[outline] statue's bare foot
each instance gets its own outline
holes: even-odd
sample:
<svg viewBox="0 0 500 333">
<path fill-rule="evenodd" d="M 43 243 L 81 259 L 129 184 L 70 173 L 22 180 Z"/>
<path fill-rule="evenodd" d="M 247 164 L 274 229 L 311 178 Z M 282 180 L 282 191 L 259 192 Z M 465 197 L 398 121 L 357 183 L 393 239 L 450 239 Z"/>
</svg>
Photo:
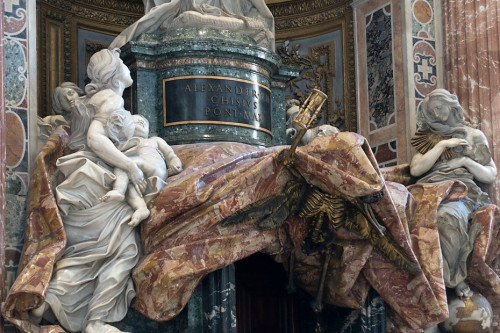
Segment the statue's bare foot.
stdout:
<svg viewBox="0 0 500 333">
<path fill-rule="evenodd" d="M 92 321 L 88 323 L 84 330 L 84 333 L 128 333 L 122 331 L 115 327 L 98 320 L 94 321 Z"/>
<path fill-rule="evenodd" d="M 455 287 L 455 291 L 458 297 L 459 296 L 460 298 L 464 298 L 466 299 L 470 298 L 473 294 L 468 284 L 463 281 L 462 281 Z"/>
<path fill-rule="evenodd" d="M 40 323 L 45 312 L 48 308 L 48 303 L 44 302 L 41 306 L 37 308 L 32 310 L 30 314 L 30 319 L 33 323 L 38 324 Z"/>
<path fill-rule="evenodd" d="M 139 223 L 150 215 L 150 211 L 146 208 L 139 208 L 141 209 L 137 209 L 133 214 L 131 220 L 128 224 L 130 227 L 134 227 L 138 225 Z"/>
<path fill-rule="evenodd" d="M 101 202 L 106 202 L 123 201 L 125 198 L 124 194 L 120 193 L 121 192 L 114 190 L 110 190 L 112 191 L 108 191 L 104 196 L 103 195 L 100 199 Z"/>
</svg>

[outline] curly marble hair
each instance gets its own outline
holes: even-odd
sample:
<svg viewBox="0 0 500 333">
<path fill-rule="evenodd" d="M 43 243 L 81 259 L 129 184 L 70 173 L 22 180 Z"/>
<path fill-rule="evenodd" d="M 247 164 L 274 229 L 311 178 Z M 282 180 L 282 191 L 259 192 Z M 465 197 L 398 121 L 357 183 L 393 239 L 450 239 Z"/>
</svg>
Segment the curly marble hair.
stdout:
<svg viewBox="0 0 500 333">
<path fill-rule="evenodd" d="M 90 96 L 104 89 L 117 87 L 122 83 L 117 79 L 123 70 L 122 61 L 120 57 L 121 50 L 116 48 L 112 50 L 104 49 L 93 54 L 89 62 L 87 69 L 87 74 L 91 82 L 85 86 L 85 92 Z"/>
</svg>

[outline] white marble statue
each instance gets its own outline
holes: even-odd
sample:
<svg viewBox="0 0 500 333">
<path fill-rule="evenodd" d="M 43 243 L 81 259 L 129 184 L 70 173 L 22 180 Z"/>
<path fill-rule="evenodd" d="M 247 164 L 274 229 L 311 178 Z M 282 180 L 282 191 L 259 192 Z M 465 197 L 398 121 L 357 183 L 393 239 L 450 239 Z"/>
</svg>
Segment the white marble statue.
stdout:
<svg viewBox="0 0 500 333">
<path fill-rule="evenodd" d="M 73 115 L 73 111 L 84 95 L 84 91 L 71 82 L 64 82 L 53 90 L 51 101 L 52 107 L 56 114 L 44 117 L 45 118 L 38 117 L 37 123 L 38 127 L 38 151 L 45 144 L 48 138 L 56 128 L 61 125 L 70 125 Z"/>
<path fill-rule="evenodd" d="M 55 113 L 59 115 L 69 116 L 72 112 L 79 99 L 84 95 L 84 91 L 72 82 L 63 82 L 62 84 L 55 88 L 52 94 L 51 99 L 52 107 Z"/>
<path fill-rule="evenodd" d="M 157 177 L 159 181 L 165 181 L 167 177 L 177 174 L 182 170 L 182 163 L 173 150 L 164 140 L 158 137 L 153 137 L 149 138 L 149 123 L 146 118 L 140 115 L 132 115 L 135 126 L 134 137 L 119 149 L 125 152 L 125 155 L 133 160 L 143 172 L 148 179 L 152 177 Z M 105 202 L 112 201 L 120 201 L 125 199 L 125 194 L 128 203 L 134 210 L 129 226 L 133 227 L 137 226 L 140 222 L 149 216 L 150 212 L 142 195 L 136 191 L 135 187 L 129 187 L 129 179 L 127 173 L 117 166 L 114 170 L 116 178 L 112 189 L 100 199 Z"/>
<path fill-rule="evenodd" d="M 134 185 L 138 192 L 143 192 L 146 185 L 143 173 L 137 165 L 114 145 L 122 144 L 132 137 L 135 127 L 131 113 L 125 110 L 122 96 L 124 89 L 131 86 L 133 82 L 129 70 L 120 58 L 120 49 L 102 50 L 93 55 L 94 62 L 90 61 L 87 70 L 91 82 L 86 86 L 85 90 L 90 97 L 86 106 L 93 109 L 95 113 L 87 132 L 87 142 L 89 147 L 97 156 L 110 165 L 124 169 L 128 174 L 129 179 Z"/>
<path fill-rule="evenodd" d="M 497 175 L 497 170 L 490 154 L 487 139 L 481 131 L 466 125 L 464 120 L 463 111 L 456 96 L 443 89 L 437 89 L 427 95 L 420 105 L 418 116 L 421 127 L 412 140 L 412 144 L 418 152 L 412 159 L 410 166 L 412 176 L 419 177 L 418 183 L 432 183 L 452 179 L 457 179 L 465 183 L 468 189 L 468 195 L 459 201 L 449 202 L 441 204 L 438 210 L 438 227 L 443 258 L 445 283 L 448 288 L 454 288 L 458 296 L 463 297 L 471 296 L 470 288 L 465 280 L 467 275 L 467 259 L 473 248 L 473 243 L 480 231 L 474 228 L 469 228 L 469 222 L 474 211 L 480 207 L 490 203 L 488 195 L 480 189 L 479 183 L 488 184 L 494 182 Z"/>
<path fill-rule="evenodd" d="M 113 167 L 122 167 L 127 178 L 140 190 L 146 188 L 143 173 L 136 163 L 117 148 L 110 138 L 119 141 L 129 136 L 130 129 L 126 120 L 133 117 L 123 109 L 122 90 L 131 85 L 132 81 L 129 70 L 120 59 L 120 50 L 101 50 L 91 57 L 87 71 L 91 82 L 86 87 L 85 111 L 80 114 L 88 128 L 87 138 L 89 149 L 83 149 L 59 158 L 57 162 L 58 171 L 64 176 L 64 180 L 56 187 L 56 199 L 66 235 L 67 242 L 65 250 L 57 262 L 45 296 L 45 302 L 31 313 L 33 320 L 38 321 L 43 317 L 50 319 L 51 315 L 56 317 L 59 323 L 69 332 L 101 333 L 118 332 L 121 331 L 109 324 L 123 319 L 135 294 L 134 288 L 130 273 L 139 260 L 140 242 L 135 229 L 129 226 L 134 212 L 131 206 L 125 201 L 116 201 L 102 202 L 101 198 L 111 191 L 116 178 L 113 172 Z M 136 127 L 132 120 L 132 133 Z"/>
<path fill-rule="evenodd" d="M 187 27 L 210 28 L 216 28 L 241 32 L 250 35 L 259 45 L 274 51 L 275 45 L 274 19 L 264 0 L 143 0 L 145 8 L 145 15 L 122 32 L 111 44 L 110 48 L 120 47 L 131 40 L 135 40 L 143 33 L 159 33 L 174 29 Z"/>
<path fill-rule="evenodd" d="M 68 121 L 66 120 L 64 116 L 60 115 L 51 115 L 43 118 L 38 116 L 37 119 L 37 132 L 38 136 L 37 145 L 37 150 L 40 151 L 47 141 L 49 137 L 56 128 L 61 125 L 69 125 Z"/>
<path fill-rule="evenodd" d="M 286 102 L 287 111 L 286 112 L 287 119 L 286 126 L 286 135 L 287 141 L 290 145 L 293 142 L 299 131 L 299 129 L 295 128 L 293 124 L 293 121 L 299 112 L 300 108 L 300 102 L 295 99 L 291 99 Z M 312 128 L 307 130 L 300 142 L 302 145 L 306 145 L 310 143 L 314 138 L 327 135 L 339 133 L 338 128 L 328 124 L 324 124 Z"/>
</svg>

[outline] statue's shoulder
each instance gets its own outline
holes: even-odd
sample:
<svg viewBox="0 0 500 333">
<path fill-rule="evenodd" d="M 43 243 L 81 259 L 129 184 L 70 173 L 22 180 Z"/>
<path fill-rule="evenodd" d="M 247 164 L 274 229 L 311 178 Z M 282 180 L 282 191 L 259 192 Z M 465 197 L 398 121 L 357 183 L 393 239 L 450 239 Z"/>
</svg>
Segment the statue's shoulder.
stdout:
<svg viewBox="0 0 500 333">
<path fill-rule="evenodd" d="M 118 109 L 123 108 L 124 102 L 122 96 L 116 94 L 113 90 L 109 89 L 105 89 L 96 93 L 89 99 L 88 104 L 92 105 L 95 108 L 96 112 L 103 112 L 114 111 Z"/>
<path fill-rule="evenodd" d="M 478 143 L 486 143 L 487 145 L 487 139 L 484 133 L 484 132 L 479 129 L 468 126 L 463 126 L 466 130 L 467 134 L 467 138 L 469 142 Z"/>
</svg>

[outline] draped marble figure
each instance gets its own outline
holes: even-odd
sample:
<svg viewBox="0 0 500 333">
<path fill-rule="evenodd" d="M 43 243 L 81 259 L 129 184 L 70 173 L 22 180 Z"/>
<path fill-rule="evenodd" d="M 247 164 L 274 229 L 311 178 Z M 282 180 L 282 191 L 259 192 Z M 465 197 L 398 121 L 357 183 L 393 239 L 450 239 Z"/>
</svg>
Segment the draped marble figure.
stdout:
<svg viewBox="0 0 500 333">
<path fill-rule="evenodd" d="M 87 145 L 76 145 L 82 149 L 66 155 L 57 160 L 57 168 L 64 178 L 55 188 L 57 204 L 62 218 L 66 239 L 66 247 L 55 267 L 43 303 L 31 313 L 35 321 L 52 314 L 65 329 L 74 332 L 121 332 L 109 324 L 123 319 L 135 294 L 130 272 L 139 260 L 140 246 L 137 232 L 128 225 L 136 213 L 125 201 L 102 202 L 102 197 L 107 194 L 116 178 L 110 166 L 122 168 L 128 179 L 142 191 L 146 188 L 143 172 L 131 158 L 118 149 L 115 143 L 130 140 L 134 126 L 127 128 L 127 119 L 132 120 L 130 113 L 123 108 L 122 90 L 132 84 L 129 71 L 120 58 L 120 50 L 104 50 L 95 53 L 90 59 L 87 72 L 91 81 L 86 87 L 87 97 L 84 109 L 91 109 L 95 112 L 78 114 L 83 117 L 96 114 L 93 118 L 83 122 L 84 128 L 75 124 L 75 133 L 79 132 L 87 134 Z"/>
<path fill-rule="evenodd" d="M 145 9 L 145 15 L 126 29 L 111 43 L 110 48 L 121 47 L 129 41 L 136 40 L 142 33 L 161 33 L 169 30 L 188 27 L 205 28 L 214 28 L 237 31 L 247 34 L 255 40 L 257 44 L 274 51 L 275 47 L 275 38 L 274 19 L 264 0 L 143 0 Z"/>
<path fill-rule="evenodd" d="M 39 117 L 37 121 L 38 129 L 38 150 L 40 150 L 46 142 L 51 133 L 60 125 L 67 125 L 72 122 L 72 119 L 77 117 L 78 112 L 77 107 L 84 98 L 84 91 L 71 82 L 64 82 L 57 87 L 56 87 L 52 93 L 51 100 L 52 108 L 56 115 L 50 115 L 43 118 Z M 74 122 L 78 124 L 78 120 Z"/>
<path fill-rule="evenodd" d="M 438 210 L 437 222 L 439 230 L 441 249 L 444 261 L 444 275 L 446 286 L 455 289 L 458 296 L 465 297 L 471 296 L 470 286 L 465 281 L 467 274 L 467 260 L 473 249 L 474 242 L 480 231 L 478 225 L 470 226 L 470 221 L 474 213 L 478 208 L 491 204 L 489 197 L 480 187 L 480 183 L 487 184 L 495 181 L 497 174 L 497 170 L 491 156 L 486 138 L 481 131 L 465 124 L 463 110 L 456 96 L 443 89 L 436 89 L 427 95 L 421 104 L 418 117 L 421 126 L 411 142 L 418 152 L 411 161 L 411 174 L 419 178 L 417 183 L 434 183 L 446 180 L 455 179 L 459 180 L 466 184 L 468 191 L 466 196 L 460 200 L 441 204 Z"/>
</svg>

